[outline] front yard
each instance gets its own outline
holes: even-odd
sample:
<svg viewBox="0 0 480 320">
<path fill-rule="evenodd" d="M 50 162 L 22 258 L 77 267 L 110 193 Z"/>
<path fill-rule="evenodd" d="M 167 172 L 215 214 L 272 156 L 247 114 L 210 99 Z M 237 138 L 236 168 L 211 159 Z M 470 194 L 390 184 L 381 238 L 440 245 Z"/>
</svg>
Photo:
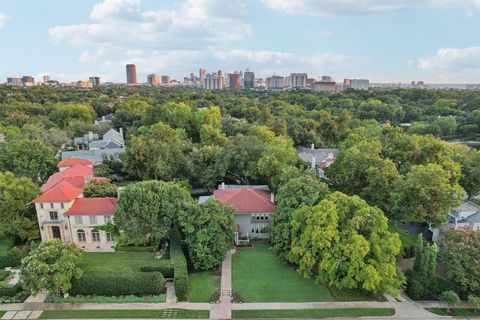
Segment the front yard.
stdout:
<svg viewBox="0 0 480 320">
<path fill-rule="evenodd" d="M 45 310 L 40 317 L 40 319 L 100 319 L 98 318 L 107 319 L 136 318 L 163 319 L 209 319 L 209 310 L 195 310 L 175 309 L 153 310 L 132 310 L 127 310 Z"/>
<path fill-rule="evenodd" d="M 189 302 L 202 302 L 206 303 L 210 302 L 214 294 L 219 290 L 220 286 L 220 276 L 212 273 L 212 271 L 206 271 L 202 272 L 198 272 L 189 274 Z"/>
<path fill-rule="evenodd" d="M 150 264 L 154 261 L 154 252 L 134 252 L 127 251 L 121 252 L 88 252 L 84 253 L 80 267 L 85 273 L 92 272 L 116 272 L 120 273 L 131 272 L 139 272 L 141 267 Z"/>
<path fill-rule="evenodd" d="M 233 310 L 232 315 L 233 319 L 244 319 L 251 318 L 249 319 L 270 318 L 308 318 L 341 317 L 357 317 L 378 316 L 382 316 L 386 317 L 394 315 L 395 313 L 394 309 L 386 308 L 344 308 L 340 309 L 306 309 L 262 310 Z"/>
<path fill-rule="evenodd" d="M 253 248 L 237 248 L 237 252 L 233 256 L 232 276 L 233 286 L 233 293 L 239 294 L 243 302 L 310 302 L 331 301 L 335 300 L 328 288 L 317 284 L 310 279 L 306 279 L 299 274 L 292 268 L 281 262 L 271 251 L 267 244 L 254 244 Z"/>
</svg>

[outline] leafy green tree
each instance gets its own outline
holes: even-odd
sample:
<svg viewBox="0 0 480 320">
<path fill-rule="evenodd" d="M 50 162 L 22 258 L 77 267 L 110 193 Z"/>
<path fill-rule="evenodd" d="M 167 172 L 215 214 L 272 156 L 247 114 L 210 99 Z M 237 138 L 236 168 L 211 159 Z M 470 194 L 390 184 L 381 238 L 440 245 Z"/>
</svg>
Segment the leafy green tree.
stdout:
<svg viewBox="0 0 480 320">
<path fill-rule="evenodd" d="M 266 144 L 266 146 L 257 164 L 259 174 L 265 177 L 269 181 L 282 172 L 288 167 L 296 164 L 298 158 L 297 153 L 293 145 L 293 141 L 287 137 L 284 136 L 280 137 L 276 137 Z"/>
<path fill-rule="evenodd" d="M 166 123 L 173 128 L 179 128 L 184 129 L 187 133 L 191 134 L 192 130 L 193 122 L 193 115 L 191 107 L 184 103 L 170 102 L 166 102 L 168 103 L 154 105 L 148 108 L 145 113 L 145 124 L 154 124 L 160 122 Z"/>
<path fill-rule="evenodd" d="M 116 197 L 117 195 L 117 188 L 115 185 L 108 181 L 100 181 L 90 180 L 86 185 L 84 191 L 84 196 L 88 198 L 95 197 Z"/>
<path fill-rule="evenodd" d="M 467 193 L 469 198 L 480 194 L 480 151 L 472 150 L 467 154 L 462 167 L 462 176 L 460 180 L 461 185 Z"/>
<path fill-rule="evenodd" d="M 32 182 L 29 178 L 17 177 L 11 172 L 0 173 L 0 238 L 11 237 L 26 240 L 36 239 L 38 236 L 38 227 L 34 209 L 30 202 L 38 195 L 40 191 L 36 184 Z"/>
<path fill-rule="evenodd" d="M 62 103 L 58 104 L 54 104 L 53 111 L 49 113 L 49 118 L 54 122 L 61 128 L 63 128 L 68 125 L 71 121 L 76 120 L 86 123 L 93 123 L 95 119 L 95 112 L 91 106 L 86 104 L 76 103 Z"/>
<path fill-rule="evenodd" d="M 447 275 L 449 280 L 454 281 L 464 292 L 476 293 L 480 292 L 480 268 L 478 268 L 478 261 L 480 261 L 480 232 L 472 230 L 472 228 L 463 228 L 455 230 L 447 230 L 441 233 L 437 241 L 439 249 L 439 256 L 446 265 L 448 271 Z"/>
<path fill-rule="evenodd" d="M 271 232 L 271 237 L 273 252 L 283 260 L 287 262 L 291 247 L 291 227 L 292 215 L 295 210 L 303 206 L 314 206 L 329 194 L 328 186 L 323 182 L 319 181 L 315 176 L 305 174 L 298 177 L 290 179 L 279 187 L 276 197 L 277 204 L 273 222 L 273 226 Z"/>
<path fill-rule="evenodd" d="M 58 295 L 67 293 L 71 288 L 71 283 L 72 279 L 77 279 L 82 275 L 82 271 L 79 266 L 83 251 L 74 243 L 65 243 L 58 239 L 40 243 L 38 247 L 30 252 L 29 255 L 22 260 L 20 282 L 23 288 L 29 292 L 35 294 L 42 290 L 47 290 L 51 293 Z"/>
<path fill-rule="evenodd" d="M 119 104 L 114 114 L 115 116 L 113 123 L 114 127 L 119 127 L 128 128 L 140 126 L 145 113 L 150 106 L 148 102 L 142 99 L 137 96 L 133 96 L 126 99 Z"/>
<path fill-rule="evenodd" d="M 436 267 L 437 263 L 436 258 L 438 249 L 435 243 L 431 245 L 424 241 L 422 234 L 419 233 L 415 247 L 415 258 L 413 268 L 413 272 L 408 275 L 407 288 L 407 292 L 410 297 L 415 300 L 428 299 L 432 298 L 432 288 L 434 288 L 436 284 Z"/>
<path fill-rule="evenodd" d="M 294 212 L 291 224 L 292 234 L 290 261 L 298 265 L 298 271 L 306 277 L 311 277 L 317 282 L 340 289 L 360 289 L 378 294 L 386 292 L 397 295 L 404 280 L 403 275 L 396 266 L 396 256 L 400 253 L 401 244 L 398 234 L 388 232 L 388 220 L 378 208 L 369 206 L 366 202 L 357 196 L 348 196 L 339 192 L 335 192 L 324 199 L 314 206 L 303 206 Z"/>
<path fill-rule="evenodd" d="M 431 222 L 438 225 L 447 219 L 447 213 L 453 208 L 459 205 L 464 194 L 463 189 L 457 184 L 452 185 L 449 181 L 450 177 L 449 173 L 436 164 L 429 164 L 425 165 L 414 165 L 404 179 L 399 182 L 394 195 L 395 203 L 395 211 L 399 218 L 403 220 L 422 222 Z"/>
<path fill-rule="evenodd" d="M 192 160 L 188 157 L 191 150 L 191 144 L 186 135 L 184 129 L 173 129 L 166 124 L 161 122 L 149 127 L 142 127 L 140 130 L 141 135 L 133 137 L 127 145 L 126 151 L 122 155 L 124 170 L 132 177 L 138 179 L 161 179 L 166 180 L 188 178 L 192 169 Z"/>
<path fill-rule="evenodd" d="M 441 292 L 443 293 L 439 296 L 439 300 L 443 302 L 447 303 L 447 312 L 450 312 L 450 308 L 451 308 L 459 304 L 461 301 L 457 293 L 451 290 L 448 290 L 448 291 Z"/>
<path fill-rule="evenodd" d="M 219 129 L 207 124 L 204 124 L 200 129 L 199 134 L 200 136 L 200 140 L 203 145 L 216 145 L 223 146 L 227 143 L 228 139 L 225 134 L 222 133 Z"/>
<path fill-rule="evenodd" d="M 480 297 L 473 295 L 469 295 L 468 298 L 468 302 L 472 304 L 477 312 L 480 310 Z"/>
<path fill-rule="evenodd" d="M 230 205 L 226 205 L 213 198 L 209 198 L 205 203 L 194 206 L 192 212 L 184 212 L 180 217 L 180 224 L 185 235 L 185 239 L 193 266 L 197 270 L 209 270 L 221 264 L 227 251 L 233 246 L 235 227 L 234 209 Z"/>
<path fill-rule="evenodd" d="M 43 142 L 36 140 L 18 140 L 20 141 L 7 142 L 0 144 L 0 171 L 10 171 L 19 176 L 27 177 L 35 181 L 44 181 L 55 171 L 57 161 L 55 158 L 55 151 Z"/>
<path fill-rule="evenodd" d="M 168 237 L 168 235 L 177 222 L 177 216 L 190 210 L 192 203 L 192 199 L 188 191 L 177 184 L 172 182 L 154 181 L 145 181 L 129 185 L 123 190 L 118 202 L 114 218 L 114 222 L 126 237 L 129 241 L 138 241 L 144 239 L 148 239 L 154 242 L 158 242 Z"/>
</svg>

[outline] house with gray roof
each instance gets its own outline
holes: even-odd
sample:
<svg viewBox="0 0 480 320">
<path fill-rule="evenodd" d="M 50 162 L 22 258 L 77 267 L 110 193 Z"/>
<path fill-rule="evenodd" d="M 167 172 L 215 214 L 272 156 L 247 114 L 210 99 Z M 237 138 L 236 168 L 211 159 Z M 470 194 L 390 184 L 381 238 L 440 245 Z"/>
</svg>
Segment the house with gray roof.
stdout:
<svg viewBox="0 0 480 320">
<path fill-rule="evenodd" d="M 76 151 L 66 151 L 62 152 L 62 160 L 70 158 L 88 159 L 96 163 L 102 162 L 107 157 L 119 158 L 119 155 L 125 151 L 125 145 L 122 128 L 118 131 L 111 129 L 102 136 L 102 139 L 99 139 L 99 135 L 90 132 L 82 137 L 78 137 L 74 138 L 74 144 L 80 149 Z"/>
<path fill-rule="evenodd" d="M 477 205 L 469 201 L 463 201 L 459 206 L 450 211 L 448 215 L 448 222 L 441 225 L 437 228 L 430 227 L 429 229 L 432 233 L 432 240 L 435 241 L 441 233 L 445 230 L 453 228 L 454 229 L 469 227 L 473 228 L 475 230 L 480 230 L 480 206 Z"/>
<path fill-rule="evenodd" d="M 296 148 L 299 159 L 311 164 L 312 169 L 315 169 L 319 177 L 326 178 L 324 169 L 328 167 L 335 162 L 337 156 L 339 152 L 339 149 L 315 149 L 314 144 L 312 144 L 310 148 L 300 146 Z"/>
</svg>

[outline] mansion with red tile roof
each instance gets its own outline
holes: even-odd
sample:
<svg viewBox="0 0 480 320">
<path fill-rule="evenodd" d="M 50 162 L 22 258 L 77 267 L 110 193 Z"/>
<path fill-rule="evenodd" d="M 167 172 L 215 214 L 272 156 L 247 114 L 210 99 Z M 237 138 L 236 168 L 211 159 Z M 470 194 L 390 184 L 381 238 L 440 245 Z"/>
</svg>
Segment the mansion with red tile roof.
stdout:
<svg viewBox="0 0 480 320">
<path fill-rule="evenodd" d="M 217 190 L 213 191 L 213 197 L 222 203 L 232 205 L 235 210 L 235 217 L 237 225 L 237 231 L 235 235 L 235 241 L 237 245 L 243 239 L 257 238 L 258 239 L 269 239 L 268 228 L 273 223 L 273 215 L 276 209 L 274 199 L 274 195 L 268 188 L 268 186 L 254 186 L 226 185 L 222 183 Z M 199 201 L 202 202 L 206 201 L 208 197 L 200 197 Z"/>
<path fill-rule="evenodd" d="M 87 182 L 91 180 L 101 181 L 106 179 L 102 177 L 93 177 L 93 161 L 82 159 L 70 158 L 62 161 L 58 164 L 59 171 L 50 176 L 41 187 L 42 194 L 33 200 L 36 209 L 42 242 L 56 238 L 66 242 L 74 242 L 87 251 L 113 251 L 115 244 L 113 236 L 103 231 L 96 230 L 95 226 L 103 225 L 111 220 L 116 208 L 117 198 L 83 198 L 83 191 Z"/>
</svg>

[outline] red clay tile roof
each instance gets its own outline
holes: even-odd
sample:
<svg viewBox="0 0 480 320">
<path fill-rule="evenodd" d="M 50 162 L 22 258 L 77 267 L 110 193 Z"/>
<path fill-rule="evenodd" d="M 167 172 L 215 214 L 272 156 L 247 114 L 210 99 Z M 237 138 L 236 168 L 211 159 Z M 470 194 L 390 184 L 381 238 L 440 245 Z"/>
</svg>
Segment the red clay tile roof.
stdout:
<svg viewBox="0 0 480 320">
<path fill-rule="evenodd" d="M 85 165 L 93 165 L 93 163 L 92 161 L 87 159 L 73 158 L 69 158 L 59 162 L 57 166 L 58 168 L 65 167 L 70 167 L 76 164 Z"/>
<path fill-rule="evenodd" d="M 82 177 L 84 182 L 81 186 L 82 188 L 85 183 L 85 177 L 89 177 L 93 176 L 93 168 L 89 167 L 80 164 L 76 164 L 63 171 L 52 174 L 48 179 L 46 183 L 41 186 L 41 192 L 45 192 L 51 189 L 63 180 L 68 178 L 74 185 L 79 186 L 80 177 Z"/>
<path fill-rule="evenodd" d="M 231 204 L 235 209 L 236 213 L 272 213 L 276 210 L 274 204 L 270 202 L 271 197 L 270 193 L 262 190 L 258 190 L 249 188 L 241 188 L 239 189 L 222 189 L 214 191 L 213 196 L 223 203 Z"/>
<path fill-rule="evenodd" d="M 65 214 L 68 215 L 113 215 L 115 212 L 117 200 L 116 198 L 79 198 L 75 200 L 72 206 Z"/>
<path fill-rule="evenodd" d="M 81 194 L 82 194 L 83 190 L 82 188 L 78 188 L 67 181 L 62 181 L 32 201 L 36 203 L 39 202 L 70 202 Z"/>
</svg>

